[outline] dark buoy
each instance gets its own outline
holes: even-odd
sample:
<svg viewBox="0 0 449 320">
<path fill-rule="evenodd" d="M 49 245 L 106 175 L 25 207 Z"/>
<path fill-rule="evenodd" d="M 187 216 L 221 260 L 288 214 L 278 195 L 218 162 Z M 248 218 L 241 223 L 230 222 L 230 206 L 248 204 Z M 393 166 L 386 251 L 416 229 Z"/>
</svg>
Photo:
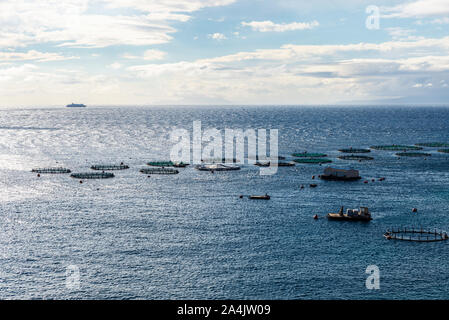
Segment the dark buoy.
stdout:
<svg viewBox="0 0 449 320">
<path fill-rule="evenodd" d="M 366 181 L 363 182 L 366 184 L 370 183 L 366 180 Z"/>
<path fill-rule="evenodd" d="M 314 220 L 318 220 L 318 215 L 315 215 L 314 218 Z"/>
<path fill-rule="evenodd" d="M 412 211 L 413 213 L 417 213 L 418 211 L 418 209 L 417 208 L 413 208 Z"/>
<path fill-rule="evenodd" d="M 239 198 L 242 199 L 243 199 L 243 195 L 240 195 Z"/>
<path fill-rule="evenodd" d="M 306 186 L 302 185 L 301 184 L 300 189 L 304 189 L 305 187 Z"/>
<path fill-rule="evenodd" d="M 312 188 L 316 188 L 317 186 L 317 184 L 310 184 L 311 189 Z"/>
<path fill-rule="evenodd" d="M 80 180 L 80 184 L 84 183 L 82 182 L 84 181 Z"/>
<path fill-rule="evenodd" d="M 37 177 L 41 177 L 41 175 L 39 174 L 37 174 Z"/>
<path fill-rule="evenodd" d="M 312 180 L 316 179 L 315 178 L 315 176 L 312 176 Z"/>
<path fill-rule="evenodd" d="M 372 179 L 372 182 L 375 182 L 375 179 Z"/>
</svg>

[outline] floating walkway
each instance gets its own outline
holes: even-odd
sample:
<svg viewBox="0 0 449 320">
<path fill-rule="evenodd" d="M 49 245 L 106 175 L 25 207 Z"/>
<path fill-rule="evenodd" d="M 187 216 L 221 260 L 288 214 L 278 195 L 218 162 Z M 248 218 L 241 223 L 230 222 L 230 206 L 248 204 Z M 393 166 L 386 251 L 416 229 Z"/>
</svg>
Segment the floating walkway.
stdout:
<svg viewBox="0 0 449 320">
<path fill-rule="evenodd" d="M 332 160 L 325 158 L 302 158 L 300 159 L 294 159 L 293 161 L 297 163 L 308 164 L 319 164 L 332 163 Z"/>
<path fill-rule="evenodd" d="M 171 161 L 151 161 L 146 164 L 150 166 L 161 167 L 172 167 L 176 164 Z"/>
<path fill-rule="evenodd" d="M 350 147 L 352 148 L 343 149 L 339 149 L 338 151 L 344 153 L 349 153 L 353 154 L 360 153 L 369 153 L 372 151 L 369 149 L 360 149 L 354 148 Z"/>
<path fill-rule="evenodd" d="M 435 147 L 442 148 L 449 147 L 449 144 L 447 143 L 434 142 L 430 143 L 420 143 L 416 144 L 416 146 L 423 147 L 428 147 L 437 148 Z"/>
<path fill-rule="evenodd" d="M 433 155 L 428 153 L 408 152 L 405 152 L 403 153 L 396 153 L 396 156 L 401 157 L 429 157 Z"/>
<path fill-rule="evenodd" d="M 399 145 L 383 145 L 379 146 L 371 146 L 370 148 L 375 150 L 392 151 L 410 151 L 421 150 L 424 148 L 417 146 Z"/>
<path fill-rule="evenodd" d="M 179 171 L 174 169 L 160 168 L 151 168 L 147 169 L 141 169 L 140 172 L 144 174 L 151 174 L 168 175 L 179 174 Z"/>
<path fill-rule="evenodd" d="M 444 241 L 449 239 L 447 232 L 434 230 L 435 231 L 428 231 L 421 229 L 410 228 L 410 229 L 405 228 L 403 229 L 398 228 L 396 229 L 393 228 L 392 230 L 388 230 L 383 236 L 388 240 L 395 240 L 415 242 L 435 242 Z"/>
<path fill-rule="evenodd" d="M 293 157 L 302 158 L 322 158 L 327 157 L 327 154 L 319 153 L 311 153 L 306 152 L 302 153 L 293 153 L 292 155 Z"/>
<path fill-rule="evenodd" d="M 106 179 L 113 178 L 116 176 L 112 173 L 109 173 L 103 172 L 101 173 L 77 173 L 71 174 L 72 179 L 73 178 L 82 179 Z"/>
<path fill-rule="evenodd" d="M 354 155 L 341 156 L 337 157 L 342 160 L 350 160 L 363 161 L 367 161 L 374 160 L 374 158 L 373 157 L 358 155 L 356 155 L 352 154 Z"/>
<path fill-rule="evenodd" d="M 92 170 L 105 171 L 122 170 L 129 169 L 129 166 L 127 165 L 94 165 L 90 167 Z"/>
<path fill-rule="evenodd" d="M 35 168 L 37 169 L 32 169 L 31 173 L 32 172 L 34 173 L 45 174 L 64 174 L 71 173 L 71 171 L 70 169 L 62 168 Z"/>
</svg>

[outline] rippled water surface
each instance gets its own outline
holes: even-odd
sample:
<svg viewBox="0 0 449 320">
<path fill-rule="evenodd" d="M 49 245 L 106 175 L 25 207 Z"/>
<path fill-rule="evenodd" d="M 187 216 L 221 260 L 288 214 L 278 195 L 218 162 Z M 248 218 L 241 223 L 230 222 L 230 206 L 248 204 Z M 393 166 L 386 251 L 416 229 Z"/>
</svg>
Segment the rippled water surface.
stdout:
<svg viewBox="0 0 449 320">
<path fill-rule="evenodd" d="M 449 142 L 449 108 L 262 107 L 90 108 L 83 109 L 54 108 L 40 109 L 0 109 L 0 298 L 63 299 L 225 299 L 449 299 L 449 243 L 411 243 L 386 241 L 381 234 L 390 226 L 419 226 L 449 230 L 449 156 L 437 152 L 435 148 L 425 148 L 433 156 L 426 158 L 397 158 L 393 152 L 373 151 L 374 161 L 361 163 L 338 160 L 338 149 L 345 147 L 365 147 L 382 144 L 414 144 L 420 142 Z M 150 160 L 168 159 L 171 147 L 169 136 L 174 127 L 191 130 L 194 120 L 202 121 L 203 128 L 279 129 L 279 154 L 289 156 L 292 152 L 304 150 L 328 153 L 337 168 L 357 168 L 370 183 L 357 182 L 349 183 L 316 181 L 318 188 L 298 188 L 313 182 L 312 176 L 321 174 L 324 167 L 316 165 L 298 165 L 293 168 L 280 168 L 275 176 L 261 176 L 257 167 L 246 164 L 241 171 L 211 174 L 190 168 L 182 169 L 180 175 L 148 177 L 138 172 Z M 35 167 L 63 166 L 78 172 L 89 171 L 90 165 L 98 163 L 119 163 L 125 161 L 132 169 L 116 173 L 115 179 L 80 182 L 65 175 L 43 175 L 40 179 L 29 171 Z M 341 205 L 352 207 L 368 206 L 375 217 L 371 223 L 331 222 L 322 217 L 328 212 L 338 210 Z M 378 265 L 381 273 L 381 290 L 369 291 L 365 286 L 367 265 Z M 71 264 L 80 269 L 80 289 L 66 287 L 66 268 Z M 238 198 L 240 194 L 266 194 L 273 196 L 271 201 L 253 201 Z M 386 181 L 371 183 L 371 178 L 386 177 Z M 418 214 L 410 213 L 413 207 L 419 208 Z M 312 219 L 316 213 L 322 218 L 316 221 Z"/>
</svg>

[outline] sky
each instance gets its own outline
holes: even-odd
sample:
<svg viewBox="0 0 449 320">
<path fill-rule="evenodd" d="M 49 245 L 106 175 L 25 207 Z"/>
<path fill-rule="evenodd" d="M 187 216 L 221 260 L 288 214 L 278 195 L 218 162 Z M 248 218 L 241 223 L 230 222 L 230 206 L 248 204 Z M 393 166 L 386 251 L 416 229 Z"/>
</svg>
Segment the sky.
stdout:
<svg viewBox="0 0 449 320">
<path fill-rule="evenodd" d="M 367 0 L 148 0 L 0 0 L 0 106 L 58 106 L 74 102 L 90 105 L 259 105 L 410 104 L 449 105 L 449 0 L 399 0 L 381 1 Z"/>
</svg>

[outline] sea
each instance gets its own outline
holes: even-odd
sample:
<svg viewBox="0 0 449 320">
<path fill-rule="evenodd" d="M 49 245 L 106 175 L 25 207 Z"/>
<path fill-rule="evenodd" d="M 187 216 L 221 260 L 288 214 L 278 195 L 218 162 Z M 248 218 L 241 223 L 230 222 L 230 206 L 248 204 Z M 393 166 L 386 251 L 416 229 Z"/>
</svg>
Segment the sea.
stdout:
<svg viewBox="0 0 449 320">
<path fill-rule="evenodd" d="M 430 147 L 422 150 L 432 156 L 416 158 L 397 156 L 395 151 L 372 150 L 368 155 L 375 160 L 358 162 L 339 159 L 341 148 L 368 148 L 375 145 L 409 145 L 432 142 L 449 143 L 449 107 L 362 106 L 194 106 L 89 107 L 85 108 L 0 108 L 0 299 L 290 299 L 449 299 L 449 241 L 424 243 L 388 240 L 382 235 L 390 228 L 410 228 L 449 231 L 449 155 Z M 171 133 L 176 129 L 192 131 L 194 121 L 201 121 L 202 129 L 255 129 L 278 130 L 279 154 L 290 161 L 294 152 L 318 152 L 327 154 L 333 168 L 358 169 L 363 180 L 352 182 L 320 181 L 318 177 L 328 165 L 298 164 L 294 167 L 280 167 L 275 175 L 260 175 L 260 168 L 250 163 L 243 163 L 240 171 L 210 173 L 196 170 L 193 166 L 179 169 L 179 175 L 146 175 L 139 172 L 149 161 L 169 160 L 173 144 Z M 76 172 L 91 172 L 90 166 L 96 164 L 118 164 L 122 162 L 130 166 L 129 170 L 115 171 L 113 179 L 80 181 L 67 174 L 37 176 L 31 169 L 42 167 L 64 167 Z M 369 223 L 357 222 L 329 221 L 325 214 L 338 211 L 341 206 L 348 208 L 368 207 L 374 219 Z M 270 201 L 248 200 L 247 195 L 271 195 Z M 374 281 L 370 270 L 377 270 Z"/>
</svg>

